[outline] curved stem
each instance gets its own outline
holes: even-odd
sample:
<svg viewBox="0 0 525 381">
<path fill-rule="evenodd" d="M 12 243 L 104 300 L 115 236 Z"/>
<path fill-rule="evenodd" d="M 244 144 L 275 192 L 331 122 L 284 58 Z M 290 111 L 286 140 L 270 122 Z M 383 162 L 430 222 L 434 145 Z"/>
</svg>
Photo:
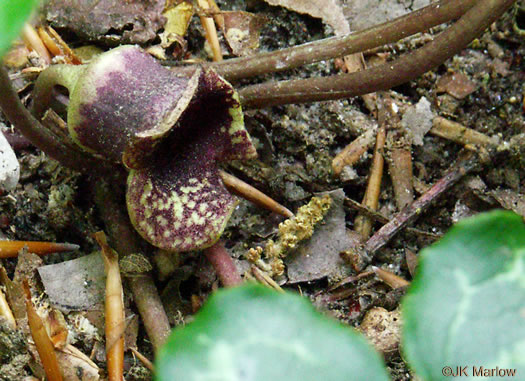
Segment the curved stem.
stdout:
<svg viewBox="0 0 525 381">
<path fill-rule="evenodd" d="M 220 75 L 231 81 L 263 74 L 291 69 L 306 64 L 360 52 L 390 43 L 438 25 L 460 17 L 475 4 L 477 0 L 442 0 L 391 21 L 348 35 L 329 38 L 274 52 L 260 53 L 252 56 L 227 60 L 219 63 L 210 64 Z"/>
<path fill-rule="evenodd" d="M 53 65 L 42 71 L 35 83 L 33 94 L 34 103 L 32 111 L 36 118 L 41 119 L 46 110 L 48 109 L 53 96 L 53 91 L 54 87 L 59 85 L 65 87 L 71 92 L 77 80 L 78 76 L 84 68 L 84 66 L 72 65 Z"/>
<path fill-rule="evenodd" d="M 346 98 L 392 88 L 415 78 L 427 71 L 437 66 L 460 51 L 497 19 L 513 4 L 515 0 L 480 0 L 460 18 L 457 22 L 439 35 L 431 42 L 424 46 L 391 62 L 354 73 L 324 77 L 276 82 L 271 82 L 245 87 L 239 91 L 241 102 L 244 108 L 261 108 L 275 105 L 319 101 Z"/>
<path fill-rule="evenodd" d="M 0 64 L 0 108 L 11 123 L 18 130 L 33 144 L 51 157 L 57 160 L 63 165 L 77 170 L 84 171 L 91 168 L 97 168 L 100 170 L 108 169 L 108 165 L 86 154 L 82 151 L 73 149 L 69 146 L 63 143 L 60 138 L 48 129 L 42 126 L 40 122 L 34 117 L 31 114 L 21 102 L 18 96 L 12 87 L 7 71 Z"/>
<path fill-rule="evenodd" d="M 218 242 L 204 250 L 204 254 L 215 270 L 218 277 L 224 287 L 231 287 L 236 286 L 242 283 L 242 279 L 230 255 L 227 251 L 222 242 L 218 240 Z"/>
</svg>

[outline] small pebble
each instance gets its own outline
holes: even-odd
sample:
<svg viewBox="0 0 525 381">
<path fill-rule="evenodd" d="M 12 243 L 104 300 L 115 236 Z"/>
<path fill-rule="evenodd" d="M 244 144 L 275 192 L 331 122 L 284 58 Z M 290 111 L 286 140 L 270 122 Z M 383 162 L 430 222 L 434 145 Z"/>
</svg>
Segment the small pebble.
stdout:
<svg viewBox="0 0 525 381">
<path fill-rule="evenodd" d="M 19 181 L 20 173 L 20 168 L 19 163 L 13 150 L 9 143 L 5 137 L 2 131 L 0 131 L 0 191 L 4 191 L 8 192 L 14 190 Z"/>
</svg>

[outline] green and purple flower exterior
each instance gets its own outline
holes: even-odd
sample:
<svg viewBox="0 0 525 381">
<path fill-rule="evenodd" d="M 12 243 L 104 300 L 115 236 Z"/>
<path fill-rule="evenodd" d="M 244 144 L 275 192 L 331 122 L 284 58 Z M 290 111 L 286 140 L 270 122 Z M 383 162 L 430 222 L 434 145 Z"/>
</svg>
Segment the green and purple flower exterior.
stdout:
<svg viewBox="0 0 525 381">
<path fill-rule="evenodd" d="M 145 52 L 134 46 L 123 46 L 103 54 L 88 65 L 79 67 L 76 79 L 69 84 L 70 102 L 68 110 L 68 128 L 73 139 L 81 146 L 94 154 L 125 165 L 129 170 L 127 185 L 127 206 L 131 221 L 141 236 L 155 246 L 167 250 L 180 252 L 205 248 L 214 244 L 221 235 L 237 201 L 226 189 L 219 174 L 218 163 L 256 158 L 256 151 L 245 128 L 239 99 L 232 86 L 211 69 L 198 69 L 189 78 L 181 76 L 161 66 Z"/>
</svg>

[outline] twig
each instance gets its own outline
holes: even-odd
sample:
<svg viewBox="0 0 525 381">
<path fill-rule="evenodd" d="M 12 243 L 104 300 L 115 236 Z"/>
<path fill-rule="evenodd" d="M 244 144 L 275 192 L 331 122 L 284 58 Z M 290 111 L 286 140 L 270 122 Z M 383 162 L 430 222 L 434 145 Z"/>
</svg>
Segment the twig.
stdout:
<svg viewBox="0 0 525 381">
<path fill-rule="evenodd" d="M 154 372 L 154 366 L 152 362 L 145 356 L 140 353 L 139 351 L 132 347 L 130 347 L 130 349 L 133 353 L 146 368 L 153 372 Z"/>
<path fill-rule="evenodd" d="M 83 63 L 81 61 L 63 40 L 60 36 L 54 29 L 47 25 L 46 29 L 40 26 L 37 30 L 38 34 L 49 51 L 55 56 L 60 56 L 64 57 L 66 63 L 71 64 L 78 65 Z"/>
<path fill-rule="evenodd" d="M 360 203 L 345 196 L 345 205 L 362 213 L 367 215 L 383 225 L 389 222 L 389 219 L 385 216 L 377 211 L 372 210 L 368 208 Z M 408 227 L 406 231 L 415 235 L 424 236 L 434 239 L 438 239 L 442 236 L 439 234 L 424 231 L 416 228 Z"/>
<path fill-rule="evenodd" d="M 256 279 L 260 282 L 282 293 L 286 292 L 268 275 L 268 274 L 261 270 L 256 266 L 252 264 L 251 269 L 251 270 Z"/>
<path fill-rule="evenodd" d="M 388 159 L 390 177 L 391 178 L 398 210 L 400 210 L 412 203 L 414 198 L 412 180 L 413 176 L 412 165 L 412 158 L 410 149 L 399 145 L 396 147 L 392 147 L 389 151 Z"/>
<path fill-rule="evenodd" d="M 479 160 L 477 155 L 471 152 L 464 152 L 453 166 L 448 169 L 445 175 L 433 185 L 430 189 L 411 204 L 397 214 L 394 218 L 375 233 L 365 244 L 363 250 L 359 253 L 365 263 L 370 261 L 376 252 L 390 241 L 403 227 L 412 222 L 422 214 L 431 204 L 436 199 L 469 172 L 477 166 Z"/>
<path fill-rule="evenodd" d="M 114 185 L 114 183 L 120 184 L 123 180 L 113 179 L 111 187 L 107 180 L 97 180 L 95 184 L 95 199 L 101 218 L 105 224 L 106 230 L 111 239 L 113 247 L 123 256 L 133 253 L 142 252 L 137 235 L 130 223 L 127 214 L 121 209 L 121 205 L 115 192 L 119 187 Z M 160 349 L 170 333 L 170 325 L 159 295 L 151 275 L 147 274 L 143 274 L 126 278 L 133 295 L 134 300 L 145 327 L 149 338 L 155 350 Z"/>
<path fill-rule="evenodd" d="M 231 192 L 257 205 L 287 218 L 293 217 L 293 213 L 288 209 L 260 191 L 236 177 L 221 170 L 218 171 L 224 184 L 228 189 Z"/>
<path fill-rule="evenodd" d="M 27 248 L 29 252 L 39 255 L 44 255 L 52 253 L 58 253 L 78 250 L 79 246 L 75 244 L 34 241 L 11 241 L 5 240 L 0 242 L 0 258 L 16 257 L 21 249 L 25 247 Z"/>
<path fill-rule="evenodd" d="M 205 249 L 204 248 L 204 253 L 209 262 L 212 264 L 221 282 L 224 287 L 232 287 L 242 283 L 242 279 L 230 255 L 226 250 L 221 240 L 210 247 Z"/>
<path fill-rule="evenodd" d="M 10 307 L 2 290 L 0 288 L 0 316 L 4 318 L 7 323 L 7 326 L 14 330 L 16 329 L 17 324 Z"/>
<path fill-rule="evenodd" d="M 385 123 L 381 123 L 381 127 L 378 129 L 376 137 L 376 144 L 367 187 L 362 204 L 373 210 L 377 210 L 381 186 L 381 181 L 383 174 L 383 169 L 384 161 L 382 153 L 385 141 L 386 132 Z M 359 214 L 356 218 L 354 225 L 355 227 L 355 231 L 360 234 L 361 238 L 364 240 L 369 237 L 373 226 L 373 221 L 366 215 Z"/>
<path fill-rule="evenodd" d="M 28 321 L 29 328 L 36 347 L 46 375 L 46 378 L 50 381 L 62 381 L 62 377 L 53 345 L 49 337 L 42 321 L 31 301 L 31 294 L 27 280 L 24 280 L 23 285 L 23 290 L 25 294 L 25 299 Z"/>
<path fill-rule="evenodd" d="M 391 88 L 411 80 L 439 65 L 459 52 L 496 20 L 513 4 L 515 0 L 478 0 L 456 23 L 440 34 L 431 42 L 424 46 L 393 61 L 358 72 L 347 74 L 324 77 L 264 83 L 245 87 L 240 90 L 239 94 L 243 108 L 261 108 L 276 105 L 338 99 L 375 92 Z"/>
<path fill-rule="evenodd" d="M 220 74 L 230 81 L 299 67 L 305 64 L 329 59 L 360 52 L 393 42 L 403 38 L 460 17 L 475 4 L 475 0 L 460 1 L 456 0 L 447 0 L 434 3 L 409 14 L 383 24 L 344 36 L 330 38 L 274 52 L 262 53 L 253 56 L 226 60 L 212 65 Z"/>
<path fill-rule="evenodd" d="M 332 162 L 332 168 L 335 175 L 339 175 L 345 166 L 349 165 L 353 165 L 374 143 L 374 138 L 376 133 L 376 129 L 369 129 L 362 134 L 349 144 L 339 153 L 335 156 Z"/>
<path fill-rule="evenodd" d="M 123 329 L 125 326 L 125 318 L 123 298 L 123 291 L 118 259 L 118 255 L 107 243 L 104 232 L 96 232 L 94 237 L 102 249 L 101 251 L 104 261 L 106 276 L 105 303 L 105 325 L 106 347 L 106 356 L 108 379 L 110 381 L 122 381 L 123 377 L 124 359 L 124 342 Z"/>
<path fill-rule="evenodd" d="M 206 34 L 206 38 L 212 50 L 213 54 L 213 61 L 222 61 L 222 54 L 217 34 L 217 30 L 213 18 L 204 16 L 201 16 L 200 18 L 202 25 L 205 30 Z M 207 0 L 197 0 L 198 4 L 201 9 L 205 11 L 209 9 L 210 7 Z"/>
<path fill-rule="evenodd" d="M 47 65 L 51 64 L 51 57 L 47 48 L 35 29 L 27 22 L 22 29 L 22 38 L 27 47 L 36 52 L 44 61 Z"/>
<path fill-rule="evenodd" d="M 397 275 L 389 271 L 380 268 L 372 265 L 372 269 L 377 277 L 394 289 L 408 286 L 411 283 Z"/>
<path fill-rule="evenodd" d="M 455 142 L 464 145 L 468 145 L 497 146 L 497 139 L 493 138 L 455 122 L 450 121 L 442 117 L 437 117 L 433 119 L 433 125 L 429 132 L 435 135 Z"/>
<path fill-rule="evenodd" d="M 402 209 L 413 202 L 413 175 L 412 166 L 411 143 L 405 136 L 405 129 L 401 128 L 401 120 L 398 113 L 394 111 L 392 100 L 389 101 L 390 119 L 390 127 L 387 136 L 387 153 L 386 155 L 398 210 Z"/>
</svg>

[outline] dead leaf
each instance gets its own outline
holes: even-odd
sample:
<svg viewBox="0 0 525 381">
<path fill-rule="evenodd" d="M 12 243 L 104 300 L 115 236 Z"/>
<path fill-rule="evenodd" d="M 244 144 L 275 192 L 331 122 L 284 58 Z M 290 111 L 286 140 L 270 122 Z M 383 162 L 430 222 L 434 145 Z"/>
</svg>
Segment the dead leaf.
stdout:
<svg viewBox="0 0 525 381">
<path fill-rule="evenodd" d="M 261 29 L 267 21 L 265 17 L 242 11 L 229 11 L 227 12 L 220 12 L 224 22 L 224 28 L 223 32 L 227 42 L 231 49 L 233 54 L 237 56 L 247 56 L 255 53 L 259 46 L 259 38 Z"/>
<path fill-rule="evenodd" d="M 161 41 L 160 46 L 165 49 L 176 43 L 180 45 L 181 50 L 184 51 L 186 47 L 184 37 L 185 36 L 191 19 L 194 13 L 193 3 L 183 1 L 177 5 L 169 8 L 162 14 L 166 19 L 163 32 L 159 34 Z"/>
<path fill-rule="evenodd" d="M 162 14 L 164 9 L 165 1 L 159 0 L 144 1 L 140 0 L 129 0 L 125 1 L 115 0 L 50 0 L 45 3 L 44 12 L 47 20 L 56 28 L 65 28 L 86 39 L 101 41 L 112 44 L 121 43 L 146 43 L 156 37 L 156 32 L 164 26 L 165 20 Z"/>
<path fill-rule="evenodd" d="M 61 368 L 61 372 L 65 380 L 74 381 L 97 381 L 100 379 L 98 366 L 83 353 L 76 348 L 69 344 L 64 349 L 56 352 L 57 358 Z"/>
<path fill-rule="evenodd" d="M 436 86 L 436 90 L 439 94 L 445 92 L 457 99 L 462 99 L 474 92 L 477 88 L 476 84 L 472 81 L 464 74 L 460 72 L 456 72 L 452 73 L 448 73 L 442 76 L 437 82 Z"/>
<path fill-rule="evenodd" d="M 503 208 L 514 211 L 516 213 L 525 218 L 525 196 L 509 189 L 500 189 L 488 192 Z"/>
<path fill-rule="evenodd" d="M 89 255 L 76 259 L 52 265 L 42 266 L 38 270 L 43 282 L 46 293 L 49 297 L 51 302 L 60 310 L 65 312 L 90 309 L 98 304 L 103 302 L 105 285 L 104 265 L 99 253 L 94 253 Z"/>
<path fill-rule="evenodd" d="M 418 263 L 418 258 L 415 252 L 407 248 L 405 248 L 405 258 L 408 270 L 412 278 L 414 277 Z"/>
<path fill-rule="evenodd" d="M 340 5 L 337 0 L 264 0 L 269 4 L 275 6 L 280 6 L 302 14 L 306 14 L 316 18 L 321 18 L 323 22 L 333 28 L 335 35 L 342 35 L 350 33 L 349 23 L 344 16 Z"/>
<path fill-rule="evenodd" d="M 317 280 L 326 276 L 343 278 L 348 275 L 349 270 L 339 253 L 358 243 L 352 241 L 346 230 L 345 221 L 345 213 L 343 208 L 343 204 L 345 195 L 342 188 L 328 193 L 333 200 L 332 206 L 325 216 L 322 223 L 317 226 L 313 235 L 308 241 L 301 243 L 298 249 L 288 255 L 285 260 L 288 271 L 289 282 L 293 283 Z"/>
</svg>

